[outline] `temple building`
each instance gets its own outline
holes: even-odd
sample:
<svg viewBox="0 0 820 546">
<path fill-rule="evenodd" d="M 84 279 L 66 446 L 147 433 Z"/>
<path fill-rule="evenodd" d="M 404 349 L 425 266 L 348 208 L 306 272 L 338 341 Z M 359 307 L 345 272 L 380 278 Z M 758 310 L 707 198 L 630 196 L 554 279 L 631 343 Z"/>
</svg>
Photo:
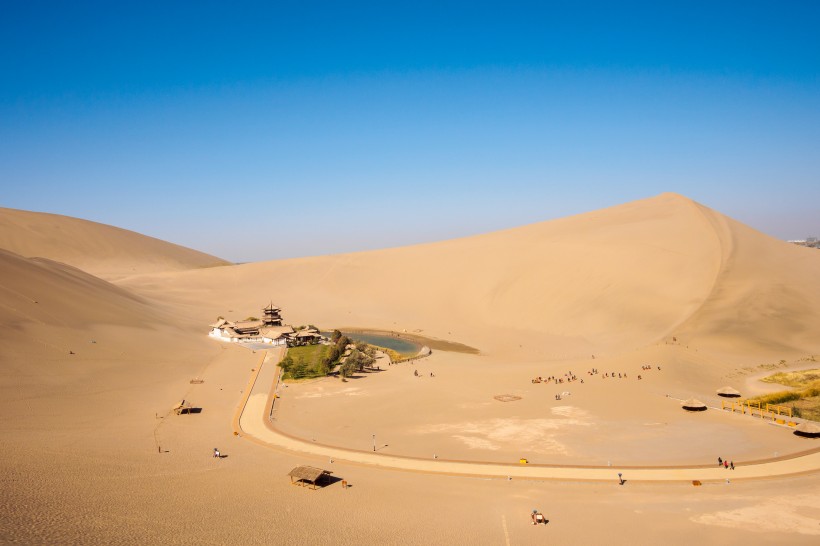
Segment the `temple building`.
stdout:
<svg viewBox="0 0 820 546">
<path fill-rule="evenodd" d="M 263 309 L 264 316 L 263 317 L 263 322 L 266 327 L 282 326 L 281 309 L 275 306 L 271 302 L 268 306 Z"/>
<path fill-rule="evenodd" d="M 317 329 L 309 326 L 296 331 L 291 325 L 282 325 L 281 309 L 271 303 L 263 309 L 263 319 L 252 319 L 241 321 L 230 321 L 220 316 L 216 323 L 211 324 L 209 335 L 221 341 L 240 343 L 261 343 L 276 346 L 297 346 L 320 343 L 323 338 Z"/>
</svg>

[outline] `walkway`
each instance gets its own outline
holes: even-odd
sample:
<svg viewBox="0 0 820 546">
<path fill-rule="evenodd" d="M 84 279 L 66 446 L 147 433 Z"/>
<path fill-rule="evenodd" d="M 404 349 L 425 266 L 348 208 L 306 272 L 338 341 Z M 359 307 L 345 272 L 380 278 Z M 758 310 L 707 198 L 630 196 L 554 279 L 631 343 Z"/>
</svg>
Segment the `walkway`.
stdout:
<svg viewBox="0 0 820 546">
<path fill-rule="evenodd" d="M 236 429 L 258 443 L 290 451 L 379 467 L 409 471 L 455 475 L 518 479 L 546 479 L 600 481 L 615 481 L 620 471 L 625 481 L 717 481 L 779 477 L 820 471 L 820 448 L 794 457 L 774 459 L 736 466 L 734 471 L 713 466 L 703 467 L 614 467 L 555 466 L 458 461 L 439 459 L 425 459 L 353 450 L 315 443 L 291 436 L 275 429 L 269 419 L 279 376 L 277 364 L 284 351 L 272 351 L 252 376 L 243 401 L 240 405 L 234 423 Z"/>
</svg>

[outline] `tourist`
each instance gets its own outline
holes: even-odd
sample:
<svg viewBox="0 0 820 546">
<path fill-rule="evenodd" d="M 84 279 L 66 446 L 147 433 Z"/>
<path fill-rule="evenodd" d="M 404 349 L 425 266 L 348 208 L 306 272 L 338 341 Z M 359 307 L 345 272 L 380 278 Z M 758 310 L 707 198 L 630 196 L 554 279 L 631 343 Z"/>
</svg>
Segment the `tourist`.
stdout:
<svg viewBox="0 0 820 546">
<path fill-rule="evenodd" d="M 718 466 L 722 466 L 723 462 L 722 458 L 720 457 L 718 457 Z"/>
<path fill-rule="evenodd" d="M 213 458 L 221 458 L 221 455 L 218 449 L 216 448 L 214 448 L 213 453 Z"/>
<path fill-rule="evenodd" d="M 730 468 L 729 467 L 728 461 L 724 461 L 724 468 L 726 469 Z"/>
<path fill-rule="evenodd" d="M 624 481 L 622 477 L 622 473 L 619 472 L 618 475 L 619 480 L 619 484 L 622 485 L 624 484 Z"/>
<path fill-rule="evenodd" d="M 736 469 L 735 468 L 732 460 L 730 463 L 730 469 L 732 470 Z"/>
</svg>

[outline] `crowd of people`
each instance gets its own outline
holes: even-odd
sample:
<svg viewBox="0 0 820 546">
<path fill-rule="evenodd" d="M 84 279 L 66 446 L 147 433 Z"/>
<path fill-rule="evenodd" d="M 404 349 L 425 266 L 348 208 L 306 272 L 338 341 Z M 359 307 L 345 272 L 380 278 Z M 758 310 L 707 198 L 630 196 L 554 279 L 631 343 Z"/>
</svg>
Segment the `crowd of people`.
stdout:
<svg viewBox="0 0 820 546">
<path fill-rule="evenodd" d="M 552 376 L 545 378 L 539 376 L 531 380 L 532 383 L 549 383 L 560 384 L 569 383 L 575 381 L 579 381 L 576 375 L 574 375 L 571 371 L 561 376 Z M 583 379 L 580 379 L 580 382 L 583 383 Z"/>
<path fill-rule="evenodd" d="M 584 378 L 579 379 L 571 370 L 561 376 L 550 376 L 545 378 L 541 376 L 531 379 L 531 383 L 535 384 L 546 383 L 561 384 L 579 381 L 583 384 Z M 627 372 L 618 372 L 614 371 L 601 374 L 597 368 L 592 368 L 586 372 L 589 376 L 600 375 L 602 379 L 611 378 L 616 378 L 623 379 L 628 377 Z M 643 371 L 654 370 L 652 369 L 660 370 L 661 366 L 654 366 L 650 364 L 640 366 Z M 642 375 L 638 374 L 637 377 L 638 380 L 642 380 Z"/>
</svg>

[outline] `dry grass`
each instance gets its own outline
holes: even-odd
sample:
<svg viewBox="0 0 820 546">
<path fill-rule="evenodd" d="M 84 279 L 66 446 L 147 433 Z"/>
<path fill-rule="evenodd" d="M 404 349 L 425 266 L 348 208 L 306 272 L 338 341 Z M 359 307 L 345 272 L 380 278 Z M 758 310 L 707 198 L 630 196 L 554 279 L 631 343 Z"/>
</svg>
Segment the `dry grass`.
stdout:
<svg viewBox="0 0 820 546">
<path fill-rule="evenodd" d="M 820 369 L 811 369 L 789 372 L 780 372 L 762 379 L 763 382 L 780 384 L 797 388 L 797 390 L 780 391 L 759 396 L 749 399 L 764 404 L 778 404 L 791 403 L 796 416 L 816 420 L 820 417 Z"/>
<path fill-rule="evenodd" d="M 762 404 L 782 404 L 789 402 L 800 400 L 801 398 L 801 391 L 780 391 L 771 393 L 754 397 L 747 399 L 750 401 L 760 402 Z"/>
<path fill-rule="evenodd" d="M 762 379 L 763 382 L 779 384 L 792 387 L 809 387 L 816 383 L 820 383 L 820 369 L 811 369 L 789 372 L 780 372 L 766 377 Z"/>
<path fill-rule="evenodd" d="M 390 358 L 391 362 L 398 362 L 402 360 L 409 355 L 404 355 L 392 349 L 387 348 L 379 346 L 371 345 L 380 351 L 386 354 Z"/>
<path fill-rule="evenodd" d="M 796 401 L 792 404 L 793 408 L 796 412 L 796 416 L 798 415 L 803 418 L 815 421 L 820 421 L 820 396 L 816 396 L 814 397 L 804 398 L 800 400 Z"/>
</svg>

